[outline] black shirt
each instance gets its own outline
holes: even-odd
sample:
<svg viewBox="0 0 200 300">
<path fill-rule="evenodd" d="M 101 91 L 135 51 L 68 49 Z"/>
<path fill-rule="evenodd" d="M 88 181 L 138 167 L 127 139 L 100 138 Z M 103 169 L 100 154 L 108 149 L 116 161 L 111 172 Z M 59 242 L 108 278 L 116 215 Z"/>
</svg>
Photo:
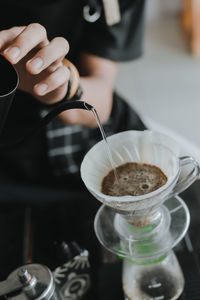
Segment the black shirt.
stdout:
<svg viewBox="0 0 200 300">
<path fill-rule="evenodd" d="M 84 50 L 90 53 L 116 61 L 120 61 L 133 59 L 141 55 L 142 50 L 143 26 L 143 21 L 145 0 L 119 0 L 121 16 L 121 22 L 112 26 L 107 26 L 103 9 L 100 17 L 95 23 L 90 23 L 84 20 L 83 15 L 83 8 L 87 1 L 85 0 L 32 0 L 28 1 L 22 0 L 2 0 L 0 12 L 0 29 L 5 29 L 14 26 L 27 25 L 36 22 L 42 24 L 47 30 L 49 40 L 57 36 L 64 36 L 69 42 L 70 46 L 69 59 L 77 58 L 80 51 Z M 100 4 L 102 2 L 98 0 Z"/>
</svg>

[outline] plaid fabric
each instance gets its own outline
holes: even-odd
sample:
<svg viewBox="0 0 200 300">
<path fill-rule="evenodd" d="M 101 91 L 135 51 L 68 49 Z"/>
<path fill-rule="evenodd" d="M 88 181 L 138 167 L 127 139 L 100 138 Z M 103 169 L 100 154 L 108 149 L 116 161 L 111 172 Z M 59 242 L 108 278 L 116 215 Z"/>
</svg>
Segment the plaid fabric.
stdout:
<svg viewBox="0 0 200 300">
<path fill-rule="evenodd" d="M 46 132 L 48 153 L 48 156 L 54 175 L 58 176 L 75 173 L 79 172 L 80 163 L 85 153 L 97 140 L 93 140 L 90 130 L 77 125 L 75 126 L 69 126 L 64 124 L 57 119 L 52 121 L 48 126 L 47 124 Z"/>
<path fill-rule="evenodd" d="M 47 153 L 52 171 L 55 176 L 60 176 L 68 174 L 74 174 L 79 172 L 81 162 L 86 152 L 95 144 L 101 140 L 101 134 L 99 129 L 90 129 L 78 125 L 70 126 L 60 121 L 56 118 L 46 126 Z M 112 115 L 104 126 L 105 133 L 108 136 L 118 132 L 131 129 L 139 130 L 143 130 L 146 128 L 136 113 L 122 98 L 115 94 L 114 93 Z"/>
</svg>

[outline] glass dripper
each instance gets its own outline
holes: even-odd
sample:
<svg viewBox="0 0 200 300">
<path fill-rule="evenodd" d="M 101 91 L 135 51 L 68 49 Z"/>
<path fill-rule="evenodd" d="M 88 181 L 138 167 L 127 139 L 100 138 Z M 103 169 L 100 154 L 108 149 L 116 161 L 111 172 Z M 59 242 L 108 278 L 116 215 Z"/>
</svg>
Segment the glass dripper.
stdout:
<svg viewBox="0 0 200 300">
<path fill-rule="evenodd" d="M 86 155 L 81 166 L 81 176 L 87 188 L 94 196 L 98 200 L 105 204 L 99 210 L 95 219 L 95 231 L 99 240 L 107 249 L 121 257 L 125 257 L 124 261 L 123 284 L 126 296 L 131 300 L 166 299 L 164 295 L 158 294 L 154 298 L 150 295 L 140 293 L 140 297 L 136 295 L 140 289 L 139 280 L 146 269 L 151 280 L 157 269 L 161 268 L 163 270 L 162 275 L 167 283 L 166 276 L 170 276 L 171 272 L 179 279 L 175 289 L 175 295 L 168 299 L 177 299 L 183 289 L 184 282 L 182 273 L 175 256 L 171 249 L 182 239 L 188 228 L 189 224 L 189 213 L 187 208 L 181 198 L 176 195 L 184 190 L 198 178 L 200 173 L 198 164 L 194 158 L 187 156 L 179 158 L 180 150 L 175 141 L 169 137 L 162 134 L 146 130 L 147 131 L 128 131 L 119 133 L 109 137 L 108 142 L 113 161 L 116 167 L 127 162 L 140 162 L 154 165 L 160 168 L 164 172 L 168 179 L 165 185 L 150 193 L 139 196 L 124 196 L 116 197 L 105 195 L 101 192 L 102 179 L 106 176 L 111 169 L 111 166 L 108 158 L 105 154 L 105 143 L 102 141 L 96 144 Z M 131 285 L 133 273 L 137 279 L 135 285 Z M 131 292 L 126 292 L 127 288 L 127 281 L 130 288 Z M 167 267 L 167 265 L 171 265 L 170 273 Z"/>
</svg>

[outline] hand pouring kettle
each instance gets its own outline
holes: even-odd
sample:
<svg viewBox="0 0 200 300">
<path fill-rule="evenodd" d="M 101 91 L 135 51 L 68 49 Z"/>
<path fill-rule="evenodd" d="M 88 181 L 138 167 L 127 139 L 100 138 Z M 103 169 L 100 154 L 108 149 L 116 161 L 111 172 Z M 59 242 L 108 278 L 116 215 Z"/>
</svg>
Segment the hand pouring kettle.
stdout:
<svg viewBox="0 0 200 300">
<path fill-rule="evenodd" d="M 56 292 L 52 274 L 49 269 L 45 266 L 38 264 L 29 264 L 31 265 L 26 265 L 19 268 L 12 272 L 4 282 L 0 282 L 0 296 L 6 296 L 6 299 L 11 300 L 60 300 L 59 296 Z"/>
<path fill-rule="evenodd" d="M 19 80 L 18 75 L 15 69 L 4 57 L 0 55 L 0 134 L 1 134 L 8 112 L 13 100 L 13 97 L 17 88 Z M 0 149 L 4 148 L 8 149 L 12 146 L 18 145 L 41 129 L 54 118 L 63 111 L 71 109 L 78 109 L 91 110 L 94 108 L 87 103 L 82 101 L 62 101 L 52 105 L 54 106 L 49 106 L 49 113 L 44 117 L 31 129 L 27 132 L 25 136 L 17 138 L 9 144 L 2 145 L 0 138 Z M 73 68 L 76 69 L 71 62 L 68 61 L 69 68 Z M 77 69 L 75 73 L 77 77 L 79 75 Z"/>
</svg>

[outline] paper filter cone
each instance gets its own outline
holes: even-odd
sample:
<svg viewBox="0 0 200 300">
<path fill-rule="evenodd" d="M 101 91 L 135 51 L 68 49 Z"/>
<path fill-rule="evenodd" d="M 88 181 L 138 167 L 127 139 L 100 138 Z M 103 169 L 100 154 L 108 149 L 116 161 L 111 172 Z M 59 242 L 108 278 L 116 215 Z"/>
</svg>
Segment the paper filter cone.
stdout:
<svg viewBox="0 0 200 300">
<path fill-rule="evenodd" d="M 101 186 L 103 178 L 105 177 L 112 168 L 107 151 L 106 143 L 102 140 L 91 148 L 84 158 L 81 167 L 81 177 L 87 188 L 94 196 L 97 199 L 103 203 L 115 209 L 123 211 L 129 211 L 142 210 L 159 204 L 165 200 L 177 181 L 179 176 L 179 148 L 173 139 L 165 135 L 147 130 L 143 131 L 124 131 L 107 138 L 112 157 L 114 168 L 128 162 L 136 162 L 152 164 L 160 168 L 164 172 L 168 179 L 165 185 L 150 193 L 140 196 L 120 196 L 120 197 L 104 195 L 101 191 Z"/>
</svg>

